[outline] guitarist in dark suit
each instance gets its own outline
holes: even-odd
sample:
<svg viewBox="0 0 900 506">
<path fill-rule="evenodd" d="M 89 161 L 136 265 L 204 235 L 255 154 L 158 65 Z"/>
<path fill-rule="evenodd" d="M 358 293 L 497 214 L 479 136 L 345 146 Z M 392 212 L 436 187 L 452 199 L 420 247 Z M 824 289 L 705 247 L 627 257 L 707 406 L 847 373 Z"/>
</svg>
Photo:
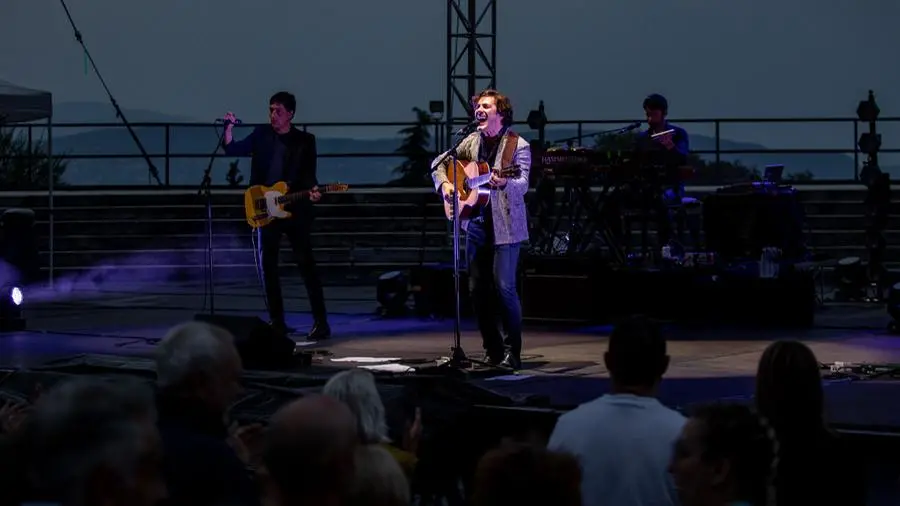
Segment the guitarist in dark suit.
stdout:
<svg viewBox="0 0 900 506">
<path fill-rule="evenodd" d="M 236 118 L 230 111 L 224 118 L 226 124 L 223 145 L 226 154 L 232 156 L 252 156 L 249 186 L 258 185 L 270 186 L 284 180 L 293 190 L 312 189 L 309 199 L 300 199 L 285 208 L 293 214 L 290 218 L 276 220 L 259 230 L 259 247 L 268 308 L 273 328 L 284 335 L 293 332 L 286 326 L 284 305 L 278 272 L 281 237 L 286 234 L 296 257 L 297 263 L 305 283 L 314 320 L 314 324 L 306 339 L 317 340 L 328 338 L 331 332 L 328 324 L 322 284 L 318 275 L 312 251 L 311 230 L 313 219 L 313 204 L 322 198 L 318 189 L 316 140 L 314 135 L 294 128 L 291 124 L 296 108 L 296 98 L 288 92 L 278 92 L 271 97 L 269 103 L 270 126 L 258 126 L 244 140 L 234 141 L 232 130 Z"/>
</svg>

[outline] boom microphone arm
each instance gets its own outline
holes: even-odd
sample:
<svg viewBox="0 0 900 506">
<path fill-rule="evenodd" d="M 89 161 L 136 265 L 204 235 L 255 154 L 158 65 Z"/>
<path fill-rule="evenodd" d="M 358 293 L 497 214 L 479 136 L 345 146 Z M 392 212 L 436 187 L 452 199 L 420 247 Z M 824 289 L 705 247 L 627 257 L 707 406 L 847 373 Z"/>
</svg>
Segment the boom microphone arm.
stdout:
<svg viewBox="0 0 900 506">
<path fill-rule="evenodd" d="M 76 41 L 82 46 L 85 55 L 92 67 L 101 84 L 106 92 L 110 101 L 116 112 L 116 117 L 122 120 L 128 131 L 148 165 L 150 174 L 156 181 L 159 185 L 163 184 L 160 178 L 158 170 L 153 163 L 149 155 L 142 144 L 131 125 L 127 120 L 100 73 L 92 57 L 84 43 L 82 35 L 75 24 L 68 8 L 64 0 L 60 0 L 69 22 L 72 27 Z"/>
</svg>

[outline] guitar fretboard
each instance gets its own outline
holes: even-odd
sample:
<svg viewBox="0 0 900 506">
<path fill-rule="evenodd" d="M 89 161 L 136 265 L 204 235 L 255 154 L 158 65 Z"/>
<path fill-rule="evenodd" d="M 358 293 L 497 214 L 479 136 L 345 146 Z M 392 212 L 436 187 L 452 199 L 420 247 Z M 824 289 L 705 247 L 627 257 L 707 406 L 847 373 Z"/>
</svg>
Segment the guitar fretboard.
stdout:
<svg viewBox="0 0 900 506">
<path fill-rule="evenodd" d="M 276 201 L 277 203 L 282 204 L 288 203 L 299 199 L 308 197 L 311 193 L 311 190 L 303 190 L 303 191 L 292 193 L 279 197 Z M 336 185 L 325 185 L 318 188 L 319 193 L 327 193 L 331 191 L 336 191 L 339 187 Z"/>
</svg>

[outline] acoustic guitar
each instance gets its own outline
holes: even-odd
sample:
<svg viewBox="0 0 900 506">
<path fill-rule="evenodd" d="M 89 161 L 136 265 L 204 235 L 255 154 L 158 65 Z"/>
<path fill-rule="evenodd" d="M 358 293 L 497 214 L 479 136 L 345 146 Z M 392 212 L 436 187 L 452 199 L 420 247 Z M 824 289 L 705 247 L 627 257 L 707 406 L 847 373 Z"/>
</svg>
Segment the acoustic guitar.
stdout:
<svg viewBox="0 0 900 506">
<path fill-rule="evenodd" d="M 522 173 L 518 166 L 513 166 L 494 171 L 487 162 L 470 161 L 457 159 L 456 164 L 456 182 L 453 181 L 453 167 L 448 167 L 447 176 L 454 188 L 461 220 L 467 220 L 476 215 L 489 204 L 491 189 L 488 185 L 493 174 L 504 178 L 517 177 Z M 453 203 L 443 199 L 446 218 L 453 221 Z"/>
<path fill-rule="evenodd" d="M 277 219 L 289 218 L 292 214 L 284 209 L 285 205 L 301 199 L 308 198 L 311 194 L 312 190 L 305 190 L 289 193 L 289 188 L 286 182 L 279 182 L 269 187 L 261 185 L 252 186 L 245 191 L 244 196 L 245 213 L 248 224 L 255 229 L 265 226 Z M 336 183 L 318 186 L 318 192 L 323 193 L 343 192 L 348 190 L 349 185 Z"/>
</svg>

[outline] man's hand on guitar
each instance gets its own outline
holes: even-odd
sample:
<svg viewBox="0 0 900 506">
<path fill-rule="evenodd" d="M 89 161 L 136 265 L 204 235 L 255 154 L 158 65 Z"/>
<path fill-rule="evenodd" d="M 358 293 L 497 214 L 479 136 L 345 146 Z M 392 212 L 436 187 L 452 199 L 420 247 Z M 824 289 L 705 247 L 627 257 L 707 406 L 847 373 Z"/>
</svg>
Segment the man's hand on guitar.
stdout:
<svg viewBox="0 0 900 506">
<path fill-rule="evenodd" d="M 310 201 L 315 203 L 321 200 L 322 196 L 321 192 L 318 190 L 318 186 L 314 186 L 311 190 L 309 197 Z"/>
<path fill-rule="evenodd" d="M 508 179 L 504 177 L 500 177 L 496 174 L 492 174 L 490 182 L 491 186 L 497 189 L 502 189 L 507 185 Z"/>
<path fill-rule="evenodd" d="M 445 201 L 452 204 L 455 193 L 455 189 L 451 183 L 443 183 L 441 189 L 442 195 Z"/>
</svg>

